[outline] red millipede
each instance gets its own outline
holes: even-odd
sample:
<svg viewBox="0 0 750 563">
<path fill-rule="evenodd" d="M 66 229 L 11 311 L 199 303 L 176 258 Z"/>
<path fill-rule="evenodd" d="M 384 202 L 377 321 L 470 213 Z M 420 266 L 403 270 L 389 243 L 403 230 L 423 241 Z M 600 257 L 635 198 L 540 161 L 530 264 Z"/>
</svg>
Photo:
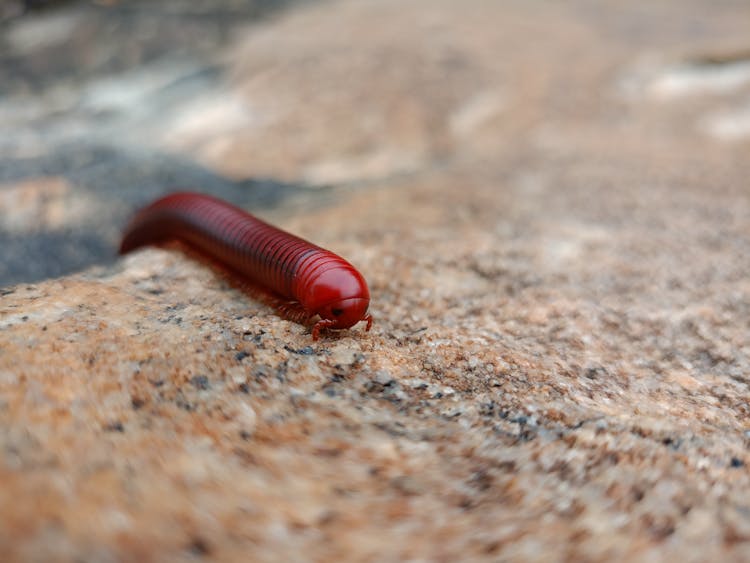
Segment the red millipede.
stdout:
<svg viewBox="0 0 750 563">
<path fill-rule="evenodd" d="M 320 318 L 312 328 L 312 338 L 317 340 L 322 329 L 346 329 L 363 320 L 367 323 L 366 330 L 370 330 L 373 320 L 368 311 L 370 299 L 368 287 L 362 275 L 347 261 L 333 253 L 277 228 L 224 201 L 204 194 L 182 192 L 169 194 L 137 212 L 125 230 L 119 251 L 121 255 L 143 246 L 175 241 L 179 241 L 202 256 L 219 263 L 242 281 L 265 289 L 278 297 L 291 301 L 292 310 L 301 314 L 297 317 L 311 321 L 317 314 Z"/>
</svg>

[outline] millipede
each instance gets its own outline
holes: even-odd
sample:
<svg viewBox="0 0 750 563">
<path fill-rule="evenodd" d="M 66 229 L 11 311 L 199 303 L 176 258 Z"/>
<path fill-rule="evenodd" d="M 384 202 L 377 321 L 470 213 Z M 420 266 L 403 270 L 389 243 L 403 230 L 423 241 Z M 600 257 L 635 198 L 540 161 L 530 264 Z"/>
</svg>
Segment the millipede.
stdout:
<svg viewBox="0 0 750 563">
<path fill-rule="evenodd" d="M 216 263 L 243 284 L 263 289 L 283 302 L 284 306 L 277 306 L 287 318 L 310 325 L 318 317 L 312 328 L 312 339 L 317 340 L 323 329 L 347 329 L 362 321 L 366 322 L 366 330 L 370 330 L 374 319 L 369 313 L 370 293 L 364 277 L 347 261 L 336 254 L 271 225 L 239 208 L 209 195 L 189 192 L 176 192 L 160 198 L 136 213 L 125 229 L 119 251 L 124 254 L 144 246 L 164 244 L 173 241 L 179 242 L 205 260 Z"/>
</svg>

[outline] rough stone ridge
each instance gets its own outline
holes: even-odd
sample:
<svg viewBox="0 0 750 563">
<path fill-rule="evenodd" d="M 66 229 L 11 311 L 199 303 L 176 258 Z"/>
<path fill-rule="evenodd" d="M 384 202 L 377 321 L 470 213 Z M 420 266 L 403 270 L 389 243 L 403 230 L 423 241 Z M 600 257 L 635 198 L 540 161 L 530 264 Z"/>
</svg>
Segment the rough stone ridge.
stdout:
<svg viewBox="0 0 750 563">
<path fill-rule="evenodd" d="M 199 163 L 221 179 L 271 178 L 298 186 L 329 185 L 329 189 L 285 200 L 264 217 L 349 259 L 369 280 L 375 325 L 368 335 L 361 327 L 313 342 L 304 326 L 283 320 L 202 266 L 174 252 L 151 249 L 75 275 L 6 287 L 0 300 L 0 560 L 148 561 L 210 559 L 226 561 L 742 561 L 750 557 L 750 337 L 750 129 L 748 125 L 750 13 L 747 2 L 664 1 L 654 5 L 578 0 L 562 3 L 365 0 L 300 6 L 232 37 L 213 92 L 169 109 L 162 136 L 148 137 L 151 149 Z M 59 204 L 77 189 L 74 179 L 39 173 L 36 189 L 32 173 L 0 191 L 0 203 L 41 221 L 65 223 Z M 1 228 L 23 233 L 25 221 L 3 217 Z M 132 134 L 142 125 L 124 120 L 118 124 Z"/>
</svg>

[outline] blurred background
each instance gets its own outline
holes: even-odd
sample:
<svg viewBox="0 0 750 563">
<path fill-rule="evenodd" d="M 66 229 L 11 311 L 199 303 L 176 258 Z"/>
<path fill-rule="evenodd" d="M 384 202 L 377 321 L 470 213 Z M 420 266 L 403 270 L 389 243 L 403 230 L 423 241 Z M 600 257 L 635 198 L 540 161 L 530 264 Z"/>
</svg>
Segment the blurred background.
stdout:
<svg viewBox="0 0 750 563">
<path fill-rule="evenodd" d="M 233 112 L 241 126 L 245 110 L 226 93 L 224 51 L 238 32 L 285 9 L 291 3 L 283 0 L 140 1 L 136 0 L 110 1 L 3 0 L 0 4 L 0 248 L 0 286 L 64 275 L 97 263 L 112 263 L 122 225 L 137 206 L 178 186 L 209 191 L 243 205 L 269 208 L 301 188 L 298 184 L 240 174 L 230 177 L 205 165 L 181 150 L 202 127 L 227 126 Z"/>
<path fill-rule="evenodd" d="M 280 0 L 105 0 L 33 1 L 3 0 L 0 17 L 0 286 L 37 280 L 112 261 L 120 229 L 133 209 L 174 187 L 212 192 L 256 211 L 296 203 L 298 210 L 340 197 L 342 191 L 386 184 L 397 178 L 453 166 L 472 166 L 492 185 L 509 178 L 515 187 L 534 186 L 536 163 L 543 162 L 550 174 L 573 155 L 587 159 L 590 177 L 619 175 L 621 166 L 604 171 L 618 154 L 649 155 L 656 182 L 663 167 L 688 169 L 697 157 L 723 150 L 745 159 L 750 126 L 750 44 L 746 39 L 743 2 L 724 2 L 707 16 L 705 3 L 695 0 L 659 3 L 599 2 L 474 2 L 463 7 L 449 2 L 332 2 Z"/>
</svg>

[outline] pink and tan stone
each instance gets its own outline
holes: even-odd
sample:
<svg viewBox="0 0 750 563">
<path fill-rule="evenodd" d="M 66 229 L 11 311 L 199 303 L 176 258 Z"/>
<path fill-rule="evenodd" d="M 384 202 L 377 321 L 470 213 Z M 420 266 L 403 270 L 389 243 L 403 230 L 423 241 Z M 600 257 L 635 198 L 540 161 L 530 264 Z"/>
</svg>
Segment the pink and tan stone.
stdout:
<svg viewBox="0 0 750 563">
<path fill-rule="evenodd" d="M 664 77 L 707 54 L 731 53 L 747 41 L 750 14 L 742 1 L 707 11 L 702 2 L 662 2 L 650 12 L 621 1 L 605 9 L 584 0 L 562 4 L 400 1 L 307 4 L 248 31 L 229 51 L 231 81 L 222 87 L 247 123 L 180 121 L 159 141 L 227 174 L 345 183 L 330 205 L 296 209 L 292 205 L 265 215 L 276 223 L 346 257 L 366 275 L 372 294 L 373 331 L 354 329 L 313 343 L 305 327 L 284 320 L 182 255 L 150 249 L 81 274 L 3 289 L 0 306 L 0 547 L 3 560 L 163 561 L 206 557 L 218 560 L 341 561 L 744 560 L 750 552 L 749 395 L 750 375 L 750 209 L 748 133 L 722 138 L 706 123 L 739 110 L 750 94 L 750 82 L 737 78 L 724 90 L 681 91 Z M 69 192 L 65 184 L 46 178 L 42 190 L 53 203 Z M 52 203 L 34 215 L 59 221 Z M 687 85 L 713 80 L 707 69 Z"/>
</svg>

